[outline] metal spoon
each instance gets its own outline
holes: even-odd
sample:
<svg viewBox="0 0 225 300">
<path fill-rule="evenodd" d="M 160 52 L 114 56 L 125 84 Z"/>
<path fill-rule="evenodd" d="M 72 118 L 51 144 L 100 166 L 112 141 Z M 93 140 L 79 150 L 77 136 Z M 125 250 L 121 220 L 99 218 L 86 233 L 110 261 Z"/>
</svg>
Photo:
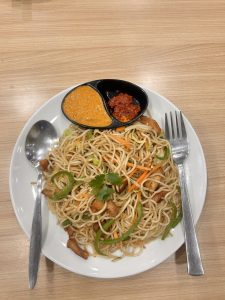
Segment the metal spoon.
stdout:
<svg viewBox="0 0 225 300">
<path fill-rule="evenodd" d="M 45 157 L 53 146 L 57 143 L 57 134 L 55 129 L 52 124 L 45 120 L 41 120 L 34 124 L 28 133 L 26 138 L 25 145 L 25 151 L 27 159 L 31 162 L 38 172 L 37 185 L 37 193 L 34 210 L 32 225 L 30 242 L 29 263 L 29 285 L 30 289 L 34 288 L 37 278 L 42 242 L 42 227 L 41 204 L 41 197 L 42 183 L 43 173 L 40 167 L 39 161 Z"/>
</svg>

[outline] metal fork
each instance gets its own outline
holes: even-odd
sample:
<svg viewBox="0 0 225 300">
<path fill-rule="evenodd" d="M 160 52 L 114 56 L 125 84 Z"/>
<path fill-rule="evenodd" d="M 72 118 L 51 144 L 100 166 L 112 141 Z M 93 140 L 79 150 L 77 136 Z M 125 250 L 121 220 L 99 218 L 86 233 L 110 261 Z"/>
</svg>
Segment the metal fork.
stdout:
<svg viewBox="0 0 225 300">
<path fill-rule="evenodd" d="M 179 174 L 179 180 L 181 191 L 182 204 L 184 233 L 187 258 L 187 267 L 189 275 L 203 275 L 204 273 L 196 234 L 194 225 L 188 193 L 184 166 L 184 162 L 187 157 L 189 153 L 189 145 L 187 139 L 187 135 L 186 131 L 183 117 L 181 112 L 178 114 L 175 110 L 175 122 L 172 112 L 170 112 L 170 115 L 165 114 L 165 135 L 169 142 L 171 146 L 172 153 L 172 157 L 178 168 Z M 170 120 L 170 127 L 169 124 L 169 118 Z"/>
</svg>

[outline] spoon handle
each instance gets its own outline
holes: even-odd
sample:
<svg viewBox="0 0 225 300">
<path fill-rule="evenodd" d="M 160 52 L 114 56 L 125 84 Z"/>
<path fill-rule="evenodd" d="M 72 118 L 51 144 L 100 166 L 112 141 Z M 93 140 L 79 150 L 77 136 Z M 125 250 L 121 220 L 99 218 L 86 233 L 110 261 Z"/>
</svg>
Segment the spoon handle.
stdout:
<svg viewBox="0 0 225 300">
<path fill-rule="evenodd" d="M 29 285 L 30 289 L 33 289 L 36 283 L 37 277 L 40 258 L 42 239 L 42 221 L 41 206 L 41 202 L 42 180 L 43 176 L 42 172 L 39 172 L 37 180 L 37 193 L 34 210 L 32 225 L 31 234 L 30 244 L 29 261 Z"/>
</svg>

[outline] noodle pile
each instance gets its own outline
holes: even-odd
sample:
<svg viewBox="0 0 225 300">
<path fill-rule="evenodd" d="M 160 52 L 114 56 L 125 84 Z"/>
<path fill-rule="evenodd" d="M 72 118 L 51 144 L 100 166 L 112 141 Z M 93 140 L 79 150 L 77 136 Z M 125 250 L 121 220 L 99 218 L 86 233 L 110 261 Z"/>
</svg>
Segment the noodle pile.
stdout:
<svg viewBox="0 0 225 300">
<path fill-rule="evenodd" d="M 97 230 L 101 230 L 101 236 L 100 241 L 104 239 L 117 239 L 130 229 L 137 219 L 137 206 L 140 201 L 142 205 L 142 217 L 140 222 L 125 240 L 109 244 L 98 243 L 102 252 L 111 258 L 138 255 L 146 243 L 158 237 L 162 236 L 171 221 L 174 207 L 181 211 L 180 195 L 177 170 L 171 158 L 169 151 L 169 145 L 162 132 L 158 134 L 148 125 L 137 122 L 121 131 L 113 130 L 96 130 L 85 129 L 72 125 L 66 130 L 60 140 L 58 147 L 51 151 L 48 158 L 49 164 L 45 173 L 46 179 L 45 190 L 50 190 L 56 187 L 60 191 L 66 184 L 66 178 L 61 177 L 55 178 L 53 183 L 51 179 L 53 175 L 60 171 L 64 170 L 73 174 L 75 182 L 71 191 L 65 198 L 56 201 L 48 197 L 48 203 L 51 210 L 56 216 L 59 222 L 65 229 L 69 227 L 76 241 L 83 249 L 87 249 L 93 256 L 98 254 L 93 246 Z M 110 202 L 114 203 L 117 208 L 117 213 L 112 217 L 107 207 L 108 200 L 104 201 L 100 210 L 93 209 L 93 203 L 96 199 L 89 182 L 99 174 L 117 173 L 123 181 L 123 185 L 113 187 L 115 191 L 110 197 Z M 106 230 L 103 228 L 107 221 L 114 220 L 110 228 Z"/>
</svg>

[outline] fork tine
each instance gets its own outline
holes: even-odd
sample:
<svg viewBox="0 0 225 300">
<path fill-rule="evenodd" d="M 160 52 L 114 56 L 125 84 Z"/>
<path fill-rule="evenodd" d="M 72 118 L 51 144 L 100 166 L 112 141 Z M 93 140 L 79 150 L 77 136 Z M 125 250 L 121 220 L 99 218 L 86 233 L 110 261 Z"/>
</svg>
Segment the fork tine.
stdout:
<svg viewBox="0 0 225 300">
<path fill-rule="evenodd" d="M 174 127 L 173 122 L 172 112 L 170 112 L 171 126 L 171 130 L 172 138 L 175 139 Z"/>
<path fill-rule="evenodd" d="M 181 128 L 182 138 L 187 138 L 187 135 L 185 126 L 182 113 L 181 112 L 180 110 L 180 116 Z"/>
<path fill-rule="evenodd" d="M 169 139 L 170 138 L 169 127 L 167 113 L 165 113 L 165 135 L 166 139 Z"/>
<path fill-rule="evenodd" d="M 177 136 L 178 140 L 180 137 L 180 133 L 178 120 L 177 111 L 175 111 L 176 125 Z"/>
</svg>

